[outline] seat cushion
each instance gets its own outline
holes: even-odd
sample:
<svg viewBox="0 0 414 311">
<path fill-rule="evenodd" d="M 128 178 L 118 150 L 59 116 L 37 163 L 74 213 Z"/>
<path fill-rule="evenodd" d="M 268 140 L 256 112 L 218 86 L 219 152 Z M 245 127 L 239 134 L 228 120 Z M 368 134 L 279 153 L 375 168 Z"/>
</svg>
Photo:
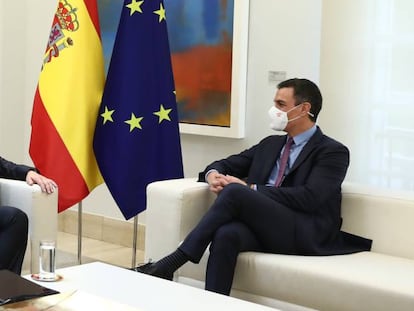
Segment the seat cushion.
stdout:
<svg viewBox="0 0 414 311">
<path fill-rule="evenodd" d="M 233 288 L 252 293 L 314 308 L 320 310 L 414 310 L 414 260 L 401 258 L 370 252 L 365 252 L 347 255 L 331 256 L 295 256 L 267 254 L 248 252 L 240 255 L 237 266 Z"/>
</svg>

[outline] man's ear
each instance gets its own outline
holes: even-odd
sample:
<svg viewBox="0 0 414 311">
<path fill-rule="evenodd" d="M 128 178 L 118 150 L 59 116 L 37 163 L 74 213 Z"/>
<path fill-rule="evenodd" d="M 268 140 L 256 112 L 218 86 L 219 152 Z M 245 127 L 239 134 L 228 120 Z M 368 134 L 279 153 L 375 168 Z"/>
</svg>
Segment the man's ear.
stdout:
<svg viewBox="0 0 414 311">
<path fill-rule="evenodd" d="M 305 102 L 302 102 L 303 108 L 306 113 L 309 113 L 311 109 L 311 103 L 307 101 L 303 101 Z"/>
<path fill-rule="evenodd" d="M 302 105 L 303 103 L 303 108 L 302 112 L 303 111 L 311 117 L 312 117 L 313 119 L 314 115 L 311 111 L 311 103 L 309 102 L 303 102 Z"/>
</svg>

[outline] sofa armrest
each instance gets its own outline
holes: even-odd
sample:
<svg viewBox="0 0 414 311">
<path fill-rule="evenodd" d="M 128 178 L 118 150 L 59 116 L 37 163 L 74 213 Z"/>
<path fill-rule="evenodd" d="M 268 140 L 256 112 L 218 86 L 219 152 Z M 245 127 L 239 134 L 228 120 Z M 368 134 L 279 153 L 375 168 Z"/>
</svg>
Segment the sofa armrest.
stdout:
<svg viewBox="0 0 414 311">
<path fill-rule="evenodd" d="M 5 179 L 0 178 L 0 206 L 12 206 L 20 209 L 26 213 L 29 219 L 29 233 L 28 250 L 25 256 L 25 262 L 30 255 L 30 269 L 31 273 L 37 273 L 39 268 L 38 266 L 39 258 L 39 242 L 43 239 L 57 239 L 57 204 L 58 194 L 57 190 L 52 194 L 43 193 L 38 185 L 29 186 L 26 182 L 22 181 Z"/>
<path fill-rule="evenodd" d="M 157 260 L 175 250 L 179 244 L 198 222 L 210 206 L 215 198 L 214 194 L 210 192 L 207 183 L 197 182 L 195 178 L 178 179 L 154 182 L 148 185 L 147 190 L 146 229 L 145 242 L 145 261 L 150 259 Z"/>
</svg>

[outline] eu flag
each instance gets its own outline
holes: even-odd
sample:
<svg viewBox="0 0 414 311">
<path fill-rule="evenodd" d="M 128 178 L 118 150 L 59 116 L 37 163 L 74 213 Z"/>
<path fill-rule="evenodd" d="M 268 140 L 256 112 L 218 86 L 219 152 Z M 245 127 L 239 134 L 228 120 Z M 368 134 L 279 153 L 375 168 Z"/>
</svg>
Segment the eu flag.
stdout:
<svg viewBox="0 0 414 311">
<path fill-rule="evenodd" d="M 141 1 L 133 0 L 125 0 L 122 8 L 121 17 L 115 41 L 100 109 L 97 120 L 94 138 L 94 150 L 101 173 L 115 201 L 126 219 L 133 217 L 146 209 L 146 186 L 153 181 L 183 177 L 183 169 L 176 103 L 164 5 L 162 0 Z"/>
</svg>

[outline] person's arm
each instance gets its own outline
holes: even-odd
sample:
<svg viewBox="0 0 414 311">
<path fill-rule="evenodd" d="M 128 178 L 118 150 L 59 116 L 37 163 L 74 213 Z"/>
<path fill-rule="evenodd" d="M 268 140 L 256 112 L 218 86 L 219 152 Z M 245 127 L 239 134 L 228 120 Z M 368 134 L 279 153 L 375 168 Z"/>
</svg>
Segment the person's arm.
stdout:
<svg viewBox="0 0 414 311">
<path fill-rule="evenodd" d="M 33 167 L 28 166 L 24 165 L 20 165 L 13 162 L 0 157 L 0 178 L 3 178 L 19 180 L 25 181 L 27 173 L 30 171 L 35 171 L 37 170 Z"/>
<path fill-rule="evenodd" d="M 205 170 L 199 173 L 199 177 L 198 181 L 208 183 L 212 192 L 219 193 L 224 187 L 230 183 L 239 183 L 244 185 L 248 185 L 243 179 L 248 176 L 248 174 L 256 149 L 256 145 L 238 154 L 229 156 L 228 158 L 216 161 L 207 166 Z"/>
<path fill-rule="evenodd" d="M 0 177 L 2 178 L 13 179 L 17 180 L 26 181 L 29 185 L 38 184 L 43 192 L 50 193 L 54 192 L 57 187 L 56 183 L 52 180 L 42 175 L 37 172 L 36 168 L 12 162 L 0 157 Z"/>
<path fill-rule="evenodd" d="M 242 180 L 248 176 L 253 161 L 258 148 L 263 141 L 258 144 L 237 154 L 233 155 L 221 160 L 215 161 L 208 165 L 204 171 L 199 173 L 198 181 L 203 182 L 207 182 L 206 178 L 206 174 L 211 171 L 215 171 L 223 175 L 228 175 L 236 177 Z"/>
</svg>

